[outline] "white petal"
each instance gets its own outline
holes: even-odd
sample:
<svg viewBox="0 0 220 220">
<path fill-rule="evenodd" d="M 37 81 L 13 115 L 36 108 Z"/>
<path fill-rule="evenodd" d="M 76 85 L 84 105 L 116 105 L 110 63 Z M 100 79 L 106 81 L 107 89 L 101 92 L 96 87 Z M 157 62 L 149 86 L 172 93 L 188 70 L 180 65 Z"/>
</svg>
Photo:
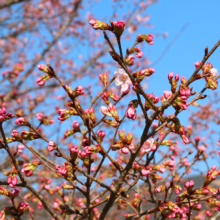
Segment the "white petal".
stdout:
<svg viewBox="0 0 220 220">
<path fill-rule="evenodd" d="M 212 68 L 211 70 L 210 68 L 210 71 L 214 77 L 217 77 L 218 75 L 218 70 L 216 68 Z"/>
<path fill-rule="evenodd" d="M 122 85 L 124 83 L 118 78 L 120 77 L 116 77 L 116 79 L 114 81 L 115 85 L 118 86 Z"/>
</svg>

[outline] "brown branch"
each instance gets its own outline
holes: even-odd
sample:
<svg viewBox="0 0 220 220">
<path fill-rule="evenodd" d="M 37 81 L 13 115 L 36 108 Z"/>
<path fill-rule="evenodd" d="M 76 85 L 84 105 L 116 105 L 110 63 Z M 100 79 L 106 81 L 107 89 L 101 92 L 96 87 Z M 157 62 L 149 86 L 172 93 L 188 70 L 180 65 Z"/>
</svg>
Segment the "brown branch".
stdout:
<svg viewBox="0 0 220 220">
<path fill-rule="evenodd" d="M 5 148 L 10 157 L 15 168 L 18 173 L 19 176 L 21 180 L 23 185 L 28 189 L 41 201 L 44 206 L 44 207 L 51 215 L 54 219 L 59 220 L 59 218 L 50 208 L 45 200 L 42 195 L 39 194 L 32 186 L 28 185 L 26 178 L 22 175 L 21 171 L 20 171 L 15 158 L 11 152 L 7 143 L 7 142 L 2 125 L 2 121 L 0 124 L 0 128 L 1 134 L 3 138 L 5 146 Z"/>
<path fill-rule="evenodd" d="M 27 1 L 30 2 L 30 0 L 8 0 L 4 2 L 5 3 L 0 4 L 0 9 L 6 8 L 11 6 L 15 4 Z"/>
</svg>

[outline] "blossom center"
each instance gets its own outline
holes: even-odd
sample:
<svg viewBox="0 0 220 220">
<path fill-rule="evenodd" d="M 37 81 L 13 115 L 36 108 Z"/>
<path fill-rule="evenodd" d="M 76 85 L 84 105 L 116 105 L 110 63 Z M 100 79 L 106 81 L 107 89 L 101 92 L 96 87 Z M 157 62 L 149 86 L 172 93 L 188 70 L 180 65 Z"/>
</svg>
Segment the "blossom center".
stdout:
<svg viewBox="0 0 220 220">
<path fill-rule="evenodd" d="M 124 82 L 127 80 L 128 76 L 125 74 L 121 74 L 120 76 L 120 80 Z"/>
</svg>

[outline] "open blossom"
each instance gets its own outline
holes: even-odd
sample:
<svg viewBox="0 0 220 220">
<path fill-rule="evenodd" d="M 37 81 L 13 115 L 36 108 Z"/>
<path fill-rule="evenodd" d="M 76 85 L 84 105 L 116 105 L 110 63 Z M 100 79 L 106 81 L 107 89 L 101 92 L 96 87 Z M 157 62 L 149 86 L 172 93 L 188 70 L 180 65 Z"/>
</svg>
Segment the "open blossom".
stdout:
<svg viewBox="0 0 220 220">
<path fill-rule="evenodd" d="M 152 149 L 154 144 L 154 139 L 153 138 L 149 138 L 144 144 L 143 147 L 145 152 L 149 153 Z"/>
<path fill-rule="evenodd" d="M 115 77 L 116 75 L 115 81 L 114 81 L 116 86 L 120 86 L 121 88 L 121 92 L 123 93 L 127 93 L 129 90 L 129 88 L 132 83 L 127 73 L 122 69 L 117 69 L 114 73 Z"/>
</svg>

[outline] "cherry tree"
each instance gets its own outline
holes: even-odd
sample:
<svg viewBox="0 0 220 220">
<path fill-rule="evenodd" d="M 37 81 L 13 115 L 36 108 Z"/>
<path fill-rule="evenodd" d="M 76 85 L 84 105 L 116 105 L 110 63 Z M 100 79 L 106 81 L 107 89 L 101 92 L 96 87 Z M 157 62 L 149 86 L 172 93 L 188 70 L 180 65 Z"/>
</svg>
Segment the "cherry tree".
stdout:
<svg viewBox="0 0 220 220">
<path fill-rule="evenodd" d="M 124 51 L 122 45 L 130 39 L 125 29 L 133 32 L 139 29 L 140 20 L 144 24 L 148 21 L 139 16 L 155 1 L 145 3 L 141 1 L 136 4 L 135 10 L 126 14 L 122 20 L 115 19 L 117 12 L 108 19 L 97 20 L 95 16 L 87 12 L 86 19 L 82 19 L 91 2 L 84 4 L 82 0 L 68 1 L 11 1 L 5 0 L 0 6 L 3 11 L 0 22 L 4 27 L 4 32 L 0 39 L 1 50 L 4 55 L 0 58 L 2 71 L 0 110 L 0 129 L 1 133 L 0 146 L 2 158 L 1 169 L 0 193 L 5 202 L 0 213 L 0 219 L 6 219 L 6 215 L 13 219 L 21 219 L 26 215 L 31 219 L 43 218 L 56 219 L 193 219 L 214 217 L 220 209 L 219 190 L 211 184 L 220 173 L 217 166 L 209 167 L 208 158 L 220 154 L 218 150 L 207 151 L 208 146 L 219 144 L 218 133 L 208 129 L 212 123 L 219 124 L 219 107 L 213 103 L 218 103 L 219 98 L 211 99 L 204 105 L 199 104 L 201 99 L 207 99 L 205 93 L 208 89 L 216 90 L 218 86 L 218 71 L 208 60 L 220 44 L 220 39 L 210 51 L 207 46 L 195 63 L 195 70 L 188 79 L 172 72 L 167 74 L 170 87 L 158 97 L 146 90 L 144 82 L 154 74 L 156 78 L 156 70 L 149 65 L 149 61 L 144 52 L 144 46 L 154 47 L 154 35 L 150 33 L 137 34 L 135 41 Z M 194 181 L 183 179 L 197 163 L 206 163 L 208 172 L 200 171 L 205 175 L 204 180 L 199 187 L 194 187 Z M 86 59 L 79 52 L 76 59 L 72 59 L 72 50 L 85 50 L 86 46 L 94 50 L 92 58 Z M 192 104 L 200 109 L 190 117 L 188 124 L 180 119 L 181 112 L 188 111 Z M 194 91 L 192 85 L 200 81 L 201 91 Z M 203 128 L 207 139 L 202 138 Z M 168 108 L 173 110 L 168 116 Z M 138 19 L 133 19 L 139 14 Z M 114 69 L 113 74 L 109 69 Z"/>
</svg>

